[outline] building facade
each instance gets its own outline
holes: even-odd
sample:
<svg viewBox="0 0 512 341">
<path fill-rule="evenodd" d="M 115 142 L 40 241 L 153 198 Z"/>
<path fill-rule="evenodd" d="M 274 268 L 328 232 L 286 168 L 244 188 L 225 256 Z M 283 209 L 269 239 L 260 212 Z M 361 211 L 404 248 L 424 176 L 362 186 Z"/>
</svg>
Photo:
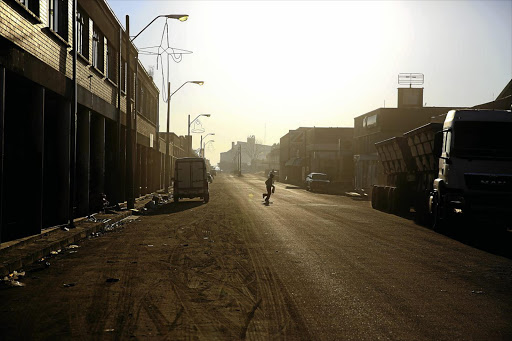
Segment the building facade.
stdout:
<svg viewBox="0 0 512 341">
<path fill-rule="evenodd" d="M 165 153 L 158 131 L 158 88 L 136 57 L 138 51 L 129 40 L 121 24 L 104 0 L 78 0 L 76 11 L 76 58 L 74 57 L 73 0 L 8 0 L 0 2 L 0 133 L 2 156 L 0 163 L 0 222 L 0 242 L 39 233 L 43 228 L 72 222 L 73 218 L 97 211 L 101 206 L 101 198 L 104 193 L 111 204 L 124 202 L 129 196 L 133 198 L 163 188 L 162 157 Z M 129 103 L 132 115 L 126 114 Z M 74 108 L 75 97 L 77 105 L 76 116 Z M 77 84 L 74 97 L 74 79 Z M 76 64 L 76 79 L 73 75 Z"/>
<path fill-rule="evenodd" d="M 295 130 L 291 130 L 280 139 L 280 180 L 286 182 L 297 185 L 302 185 L 307 174 L 314 172 L 326 173 L 330 178 L 333 183 L 343 183 L 345 187 L 351 185 L 353 174 L 353 128 L 327 127 L 301 127 Z"/>
<path fill-rule="evenodd" d="M 249 136 L 246 142 L 242 141 L 232 142 L 232 146 L 230 150 L 220 153 L 220 158 L 219 167 L 224 171 L 230 172 L 238 169 L 239 156 L 241 152 L 241 161 L 242 171 L 247 172 L 254 172 L 263 171 L 266 166 L 265 162 L 267 154 L 271 151 L 272 146 L 257 143 L 254 136 Z"/>
</svg>

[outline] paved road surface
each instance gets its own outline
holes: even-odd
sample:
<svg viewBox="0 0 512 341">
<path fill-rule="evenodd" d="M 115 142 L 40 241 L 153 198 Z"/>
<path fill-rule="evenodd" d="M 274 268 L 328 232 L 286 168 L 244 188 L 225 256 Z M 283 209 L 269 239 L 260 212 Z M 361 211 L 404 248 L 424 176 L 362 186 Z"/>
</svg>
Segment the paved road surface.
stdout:
<svg viewBox="0 0 512 341">
<path fill-rule="evenodd" d="M 217 177 L 211 187 L 211 202 L 206 205 L 192 201 L 169 205 L 155 215 L 145 216 L 113 232 L 82 242 L 80 248 L 67 250 L 50 260 L 51 266 L 45 270 L 29 272 L 23 280 L 27 287 L 0 290 L 0 338 L 41 338 L 45 337 L 115 339 L 131 338 L 225 340 L 243 339 L 258 340 L 278 339 L 297 340 L 397 340 L 512 339 L 512 260 L 502 244 L 511 240 L 506 233 L 501 239 L 483 243 L 474 238 L 438 234 L 407 219 L 372 210 L 368 202 L 345 197 L 311 193 L 279 183 L 269 206 L 263 205 L 264 178 L 249 175 L 239 178 L 224 174 Z M 119 282 L 106 282 L 113 277 Z"/>
</svg>

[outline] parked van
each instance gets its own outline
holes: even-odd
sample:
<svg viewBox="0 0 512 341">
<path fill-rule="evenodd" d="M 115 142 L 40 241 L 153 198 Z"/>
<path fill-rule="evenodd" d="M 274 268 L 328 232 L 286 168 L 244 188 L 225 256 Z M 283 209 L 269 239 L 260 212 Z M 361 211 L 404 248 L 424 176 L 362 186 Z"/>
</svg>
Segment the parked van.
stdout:
<svg viewBox="0 0 512 341">
<path fill-rule="evenodd" d="M 209 191 L 205 160 L 204 158 L 190 157 L 178 158 L 175 162 L 175 172 L 173 180 L 173 198 L 174 202 L 178 202 L 182 198 L 194 198 L 199 197 L 207 204 L 209 200 Z"/>
</svg>

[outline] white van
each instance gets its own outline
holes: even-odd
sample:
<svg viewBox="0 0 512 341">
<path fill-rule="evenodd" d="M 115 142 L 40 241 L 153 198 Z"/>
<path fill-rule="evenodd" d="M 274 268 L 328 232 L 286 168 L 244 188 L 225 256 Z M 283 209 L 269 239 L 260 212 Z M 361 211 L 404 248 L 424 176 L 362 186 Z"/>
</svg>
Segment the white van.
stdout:
<svg viewBox="0 0 512 341">
<path fill-rule="evenodd" d="M 182 198 L 192 198 L 199 197 L 207 204 L 209 200 L 209 192 L 205 158 L 189 157 L 185 158 L 178 158 L 175 162 L 175 174 L 173 180 L 173 198 L 174 202 L 178 202 Z"/>
</svg>

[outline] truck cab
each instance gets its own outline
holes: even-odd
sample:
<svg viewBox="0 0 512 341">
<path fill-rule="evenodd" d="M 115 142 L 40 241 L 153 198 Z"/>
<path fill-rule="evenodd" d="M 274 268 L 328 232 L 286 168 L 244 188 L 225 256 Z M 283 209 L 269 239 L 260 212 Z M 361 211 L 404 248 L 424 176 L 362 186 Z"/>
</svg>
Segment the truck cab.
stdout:
<svg viewBox="0 0 512 341">
<path fill-rule="evenodd" d="M 510 210 L 512 206 L 512 144 L 510 134 L 512 130 L 512 112 L 507 110 L 471 110 L 453 110 L 448 112 L 444 122 L 442 131 L 437 133 L 434 148 L 436 155 L 439 159 L 439 169 L 437 177 L 434 182 L 429 204 L 434 226 L 439 225 L 454 212 L 469 214 L 480 214 L 493 215 L 497 218 L 503 218 Z"/>
</svg>

